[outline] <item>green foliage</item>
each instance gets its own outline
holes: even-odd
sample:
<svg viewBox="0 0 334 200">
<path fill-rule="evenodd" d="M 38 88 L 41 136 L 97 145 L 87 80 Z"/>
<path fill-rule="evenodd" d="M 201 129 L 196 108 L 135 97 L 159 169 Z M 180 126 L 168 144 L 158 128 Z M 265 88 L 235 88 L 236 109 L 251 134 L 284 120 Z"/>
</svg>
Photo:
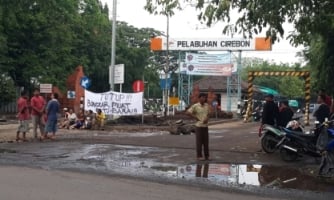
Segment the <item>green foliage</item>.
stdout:
<svg viewBox="0 0 334 200">
<path fill-rule="evenodd" d="M 63 80 L 58 79 L 77 64 L 72 53 L 73 47 L 73 39 L 75 38 L 74 25 L 78 23 L 77 12 L 77 2 L 69 0 L 55 1 L 56 0 L 48 1 L 38 0 L 33 2 L 16 0 L 8 1 L 2 0 L 0 5 L 3 14 L 1 19 L 3 26 L 3 33 L 7 38 L 7 42 L 8 50 L 5 54 L 6 58 L 6 62 L 2 63 L 7 70 L 17 86 L 29 87 L 33 78 L 37 79 L 40 82 L 49 82 L 59 86 Z"/>
<path fill-rule="evenodd" d="M 305 89 L 304 82 L 303 78 L 297 77 L 292 77 L 286 76 L 288 77 L 265 76 L 256 77 L 253 81 L 254 85 L 262 86 L 271 88 L 275 90 L 279 91 L 280 95 L 290 98 L 299 98 L 305 96 Z M 284 64 L 276 65 L 278 64 L 271 64 L 267 62 L 255 62 L 254 64 L 250 64 L 246 65 L 242 72 L 241 77 L 242 75 L 242 80 L 247 81 L 248 73 L 250 71 L 296 71 L 307 70 L 298 66 L 300 65 L 291 66 Z"/>
<path fill-rule="evenodd" d="M 305 96 L 305 84 L 303 79 L 296 77 L 284 77 L 280 79 L 279 89 L 278 90 L 282 96 L 288 97 L 290 99 L 296 99 L 301 98 Z"/>
<path fill-rule="evenodd" d="M 0 83 L 1 81 L 0 88 L 0 102 L 5 104 L 14 101 L 16 97 L 16 92 L 13 80 L 6 74 L 4 73 L 5 74 L 0 74 Z"/>
<path fill-rule="evenodd" d="M 181 8 L 180 5 L 179 0 L 157 0 L 154 2 L 151 0 L 147 0 L 144 8 L 152 14 L 157 15 L 161 15 L 170 16 L 174 15 L 174 11 L 175 9 L 179 9 Z"/>
<path fill-rule="evenodd" d="M 306 51 L 306 57 L 310 62 L 317 81 L 317 88 L 323 88 L 327 89 L 329 94 L 334 95 L 334 23 L 334 1 L 330 0 L 307 1 L 295 0 L 284 1 L 282 0 L 254 0 L 250 1 L 242 0 L 214 0 L 210 1 L 198 0 L 172 1 L 174 5 L 178 5 L 172 9 L 181 9 L 182 3 L 195 5 L 199 12 L 198 19 L 209 27 L 218 21 L 224 21 L 226 26 L 222 29 L 224 34 L 228 34 L 231 32 L 241 34 L 245 37 L 252 37 L 257 34 L 263 32 L 274 42 L 278 41 L 286 36 L 292 45 L 303 45 L 310 48 L 310 52 Z M 157 14 L 171 3 L 171 1 L 151 0 L 146 0 L 146 5 L 145 9 L 150 13 Z M 286 22 L 293 24 L 295 30 L 291 32 L 286 33 L 282 25 Z M 231 11 L 238 11 L 238 16 L 232 18 Z"/>
<path fill-rule="evenodd" d="M 334 33 L 332 37 L 326 39 L 318 35 L 313 38 L 309 48 L 304 51 L 305 56 L 307 57 L 309 61 L 308 66 L 311 70 L 313 72 L 311 82 L 312 80 L 312 88 L 314 89 L 313 94 L 320 89 L 325 89 L 328 94 L 334 97 L 334 54 L 333 56 L 334 48 Z"/>
<path fill-rule="evenodd" d="M 12 80 L 14 85 L 29 90 L 41 83 L 50 83 L 59 87 L 66 93 L 66 80 L 69 74 L 73 73 L 77 66 L 82 65 L 85 73 L 92 81 L 92 85 L 89 89 L 95 92 L 109 91 L 109 70 L 111 50 L 111 36 L 112 24 L 108 17 L 109 9 L 98 0 L 38 0 L 32 1 L 10 0 L 0 0 L 0 74 L 8 73 Z M 138 29 L 123 22 L 117 22 L 116 51 L 116 64 L 125 63 L 125 82 L 123 86 L 123 91 L 132 93 L 132 84 L 134 80 L 141 79 L 144 75 L 152 85 L 151 90 L 155 90 L 154 82 L 158 82 L 158 75 L 151 71 L 145 69 L 148 65 L 148 59 L 152 54 L 149 48 L 149 40 L 152 35 L 162 35 L 157 31 L 149 28 Z"/>
</svg>

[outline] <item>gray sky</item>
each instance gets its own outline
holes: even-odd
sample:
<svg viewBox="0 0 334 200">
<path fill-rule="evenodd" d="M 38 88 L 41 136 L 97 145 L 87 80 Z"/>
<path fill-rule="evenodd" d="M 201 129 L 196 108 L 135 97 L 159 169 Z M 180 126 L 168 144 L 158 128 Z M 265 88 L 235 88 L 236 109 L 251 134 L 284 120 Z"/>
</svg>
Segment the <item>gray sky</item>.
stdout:
<svg viewBox="0 0 334 200">
<path fill-rule="evenodd" d="M 203 25 L 197 20 L 195 8 L 187 6 L 183 12 L 176 11 L 176 14 L 170 18 L 169 29 L 169 34 L 171 38 L 216 38 L 221 37 L 228 38 L 232 36 L 222 35 L 222 29 L 226 25 L 222 23 L 218 23 L 209 28 Z M 166 32 L 167 28 L 167 21 L 165 16 L 161 16 L 151 15 L 143 8 L 145 4 L 146 0 L 117 0 L 117 20 L 124 21 L 133 26 L 139 28 L 149 27 Z M 256 52 L 254 51 L 242 52 L 242 57 L 257 57 L 262 59 L 279 63 L 281 62 L 288 63 L 300 62 L 301 58 L 295 56 L 296 52 L 300 51 L 304 47 L 293 48 L 287 40 L 283 40 L 278 43 L 274 43 L 272 51 L 266 51 Z M 107 3 L 111 13 L 112 11 L 113 0 L 100 0 L 104 3 Z M 285 24 L 285 34 L 293 30 L 292 24 Z M 262 33 L 257 36 L 261 37 L 265 36 L 265 33 Z M 237 12 L 231 15 L 237 16 Z M 233 38 L 239 38 L 236 34 Z M 217 52 L 207 52 L 210 53 L 219 53 Z"/>
</svg>

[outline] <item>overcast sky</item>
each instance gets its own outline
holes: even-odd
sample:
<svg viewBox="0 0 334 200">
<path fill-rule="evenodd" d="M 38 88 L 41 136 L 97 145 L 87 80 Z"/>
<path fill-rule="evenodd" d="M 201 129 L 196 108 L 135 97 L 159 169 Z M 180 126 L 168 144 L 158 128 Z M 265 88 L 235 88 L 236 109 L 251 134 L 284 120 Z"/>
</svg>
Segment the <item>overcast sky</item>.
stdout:
<svg viewBox="0 0 334 200">
<path fill-rule="evenodd" d="M 176 11 L 176 14 L 169 19 L 169 34 L 171 38 L 178 38 L 182 37 L 187 38 L 216 38 L 221 37 L 228 38 L 232 36 L 222 35 L 222 30 L 225 25 L 222 23 L 218 23 L 209 28 L 201 24 L 197 19 L 195 8 L 188 5 L 183 12 Z M 144 7 L 146 0 L 117 0 L 117 20 L 124 21 L 133 26 L 139 28 L 149 27 L 158 30 L 166 32 L 167 28 L 167 20 L 165 16 L 150 15 L 143 7 Z M 291 46 L 287 40 L 282 40 L 282 41 L 273 45 L 272 51 L 266 51 L 256 52 L 254 51 L 242 52 L 242 57 L 258 57 L 270 61 L 288 63 L 300 62 L 301 58 L 295 56 L 296 52 L 300 51 L 302 47 L 295 48 Z M 101 0 L 102 3 L 107 3 L 111 12 L 112 12 L 113 0 Z M 285 27 L 285 34 L 292 30 L 292 25 L 286 24 Z M 265 36 L 265 32 L 259 35 L 261 37 Z M 234 36 L 234 38 L 238 38 L 238 36 Z M 112 13 L 109 14 L 112 16 Z"/>
</svg>

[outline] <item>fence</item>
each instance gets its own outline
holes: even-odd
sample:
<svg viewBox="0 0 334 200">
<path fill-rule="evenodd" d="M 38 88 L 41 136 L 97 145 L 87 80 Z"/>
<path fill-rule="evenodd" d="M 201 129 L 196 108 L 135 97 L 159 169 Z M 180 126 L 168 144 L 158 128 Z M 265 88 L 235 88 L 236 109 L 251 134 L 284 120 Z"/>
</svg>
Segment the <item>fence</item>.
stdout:
<svg viewBox="0 0 334 200">
<path fill-rule="evenodd" d="M 5 114 L 12 114 L 17 112 L 17 107 L 16 102 L 6 103 L 4 103 L 0 102 L 0 113 Z"/>
</svg>

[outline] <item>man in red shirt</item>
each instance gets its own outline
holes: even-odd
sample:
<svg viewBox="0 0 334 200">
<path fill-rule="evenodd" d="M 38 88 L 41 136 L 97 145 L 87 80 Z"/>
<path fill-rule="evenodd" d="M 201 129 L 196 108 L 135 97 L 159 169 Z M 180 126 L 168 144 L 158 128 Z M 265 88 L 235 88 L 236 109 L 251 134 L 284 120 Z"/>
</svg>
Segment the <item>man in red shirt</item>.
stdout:
<svg viewBox="0 0 334 200">
<path fill-rule="evenodd" d="M 19 121 L 19 124 L 16 135 L 16 140 L 17 142 L 21 140 L 20 135 L 20 131 L 22 134 L 22 139 L 23 141 L 27 141 L 26 136 L 26 132 L 28 132 L 29 128 L 29 122 L 28 122 L 30 115 L 29 117 L 28 99 L 26 91 L 22 91 L 21 93 L 21 97 L 17 100 L 17 104 L 18 112 L 17 116 Z"/>
<path fill-rule="evenodd" d="M 44 134 L 44 125 L 40 122 L 42 122 L 41 119 L 43 112 L 45 108 L 45 104 L 46 104 L 44 99 L 41 95 L 40 97 L 40 93 L 39 89 L 35 89 L 34 92 L 34 96 L 31 98 L 30 102 L 32 110 L 31 112 L 33 128 L 34 139 L 37 139 L 37 126 L 39 127 L 41 135 L 42 137 Z"/>
</svg>

